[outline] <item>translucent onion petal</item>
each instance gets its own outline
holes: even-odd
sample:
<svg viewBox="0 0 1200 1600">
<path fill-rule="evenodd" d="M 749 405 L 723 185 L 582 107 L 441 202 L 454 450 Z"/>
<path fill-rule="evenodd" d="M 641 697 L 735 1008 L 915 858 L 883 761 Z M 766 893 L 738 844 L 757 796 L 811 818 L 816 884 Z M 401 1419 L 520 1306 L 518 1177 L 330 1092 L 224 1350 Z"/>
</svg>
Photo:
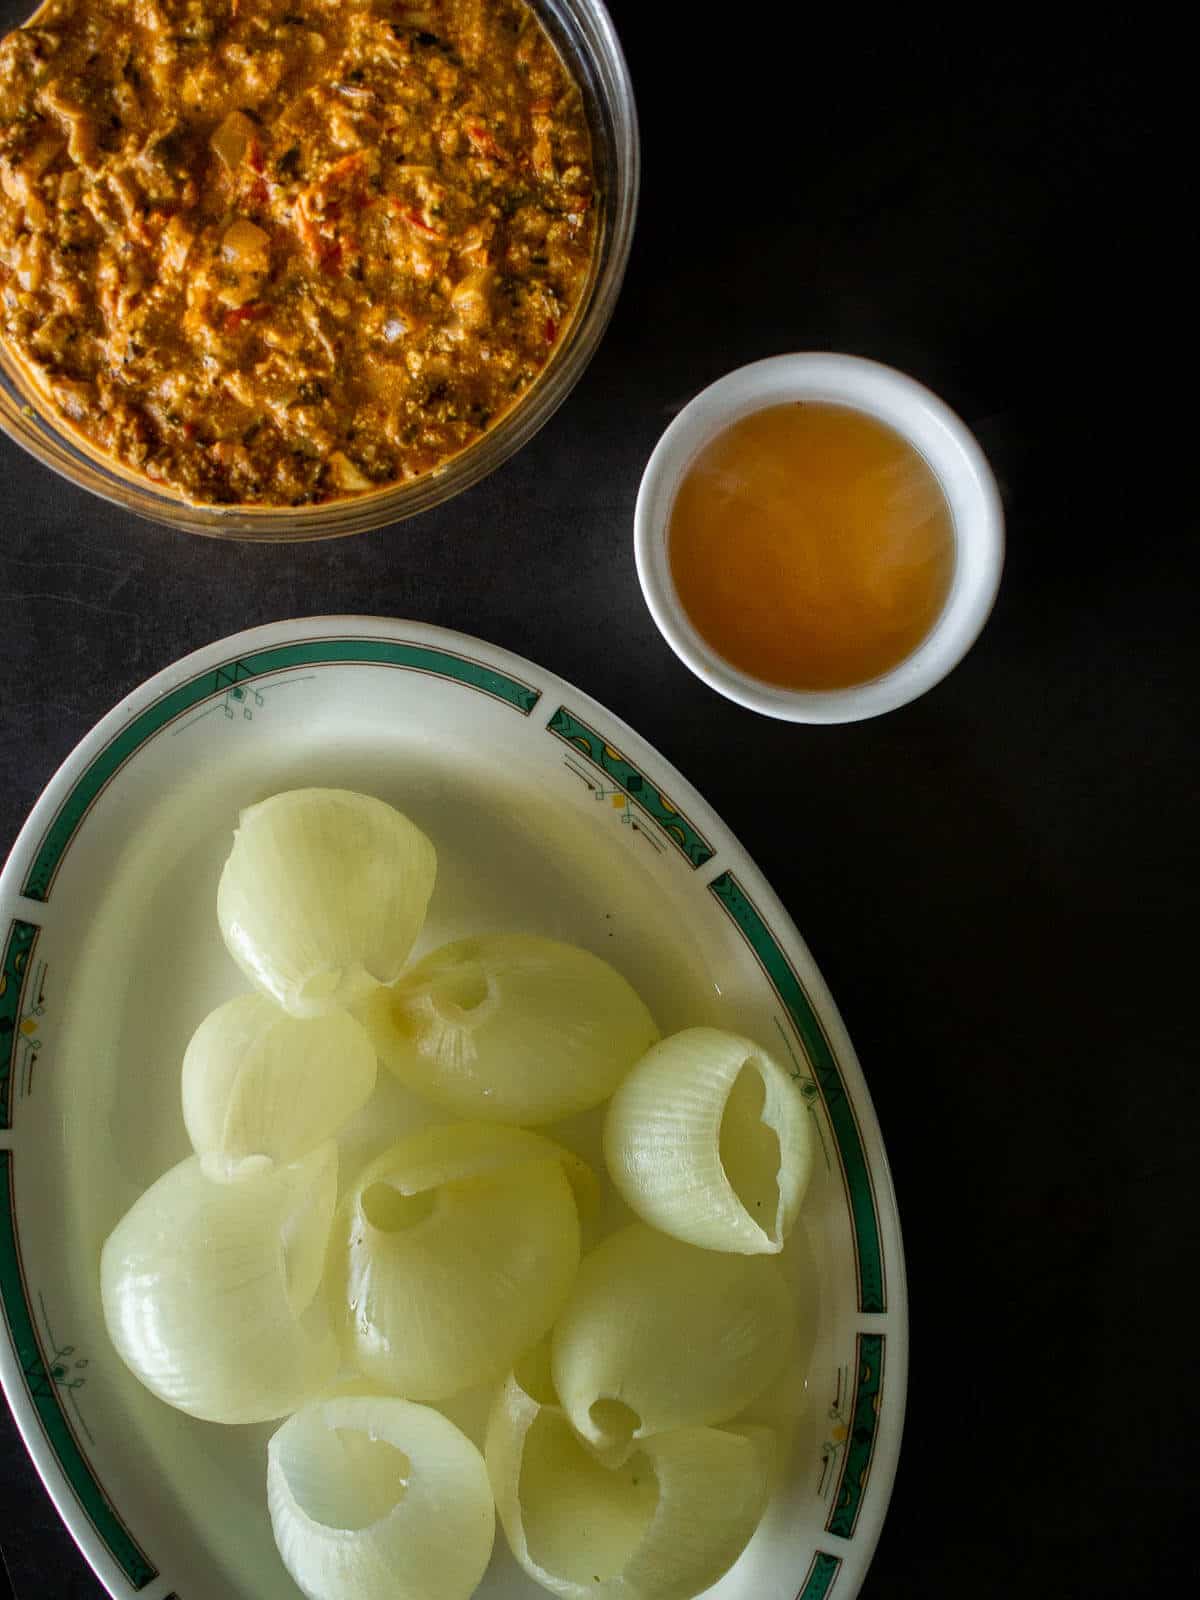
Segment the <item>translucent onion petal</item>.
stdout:
<svg viewBox="0 0 1200 1600">
<path fill-rule="evenodd" d="M 712 1028 L 692 1028 L 659 1042 L 643 1057 L 616 1091 L 607 1114 L 604 1155 L 615 1186 L 632 1209 L 655 1228 L 703 1248 L 749 1254 L 779 1252 L 795 1221 L 810 1177 L 813 1150 L 810 1119 L 791 1074 L 752 1041 Z"/>
<path fill-rule="evenodd" d="M 500 1518 L 514 1556 L 530 1577 L 565 1600 L 688 1600 L 714 1584 L 739 1556 L 761 1519 L 771 1487 L 776 1443 L 767 1428 L 684 1428 L 655 1436 L 618 1468 L 605 1468 L 577 1437 L 563 1411 L 543 1394 L 533 1393 L 521 1371 L 508 1379 L 496 1400 L 488 1426 L 485 1455 Z"/>
<path fill-rule="evenodd" d="M 494 1541 L 494 1508 L 485 1466 L 478 1450 L 452 1423 L 435 1411 L 396 1398 L 339 1398 L 312 1403 L 283 1424 L 268 1444 L 267 1500 L 277 1547 L 290 1574 L 309 1600 L 465 1600 L 484 1576 Z"/>
<path fill-rule="evenodd" d="M 557 1161 L 570 1182 L 579 1212 L 585 1216 L 599 1205 L 599 1183 L 591 1167 L 576 1153 L 536 1133 L 519 1128 L 493 1124 L 464 1122 L 427 1127 L 406 1138 L 394 1149 L 402 1155 L 388 1182 L 401 1194 L 411 1196 L 465 1179 L 496 1175 L 532 1162 Z"/>
<path fill-rule="evenodd" d="M 243 995 L 216 1009 L 199 1025 L 185 1052 L 182 1075 L 183 1114 L 189 1136 L 210 1177 L 235 1177 L 262 1166 L 262 1157 L 273 1162 L 292 1162 L 332 1136 L 368 1100 L 376 1081 L 375 1051 L 361 1026 L 344 1012 L 311 1019 L 294 1018 L 260 994 Z"/>
<path fill-rule="evenodd" d="M 596 1106 L 609 1096 L 631 1066 L 659 1036 L 653 1018 L 630 984 L 607 963 L 586 951 L 564 943 L 522 935 L 494 935 L 455 942 L 425 957 L 391 989 L 374 993 L 362 1014 L 382 1059 L 408 1087 L 462 1116 L 527 1125 L 548 1123 Z"/>
<path fill-rule="evenodd" d="M 677 1428 L 721 1423 L 734 1416 L 777 1376 L 790 1348 L 794 1313 L 785 1281 L 773 1259 L 700 1250 L 635 1222 L 611 1236 L 583 1259 L 569 1301 L 555 1327 L 552 1345 L 553 1379 L 563 1407 L 575 1428 L 610 1465 L 626 1459 L 638 1442 Z"/>
<path fill-rule="evenodd" d="M 513 1129 L 468 1124 L 420 1131 L 406 1138 L 367 1167 L 340 1208 L 330 1253 L 329 1287 L 346 1354 L 368 1378 L 415 1400 L 433 1401 L 502 1375 L 554 1322 L 570 1291 L 580 1255 L 579 1219 L 568 1170 L 583 1164 L 540 1137 Z"/>
<path fill-rule="evenodd" d="M 392 982 L 398 975 L 421 928 L 434 882 L 437 860 L 433 845 L 407 817 L 378 799 L 342 790 L 304 789 L 281 793 L 243 812 L 218 888 L 218 918 L 227 947 L 250 981 L 295 1015 L 312 1016 L 358 1004 L 379 984 Z"/>
<path fill-rule="evenodd" d="M 658 1479 L 662 1503 L 672 1514 L 657 1518 L 626 1574 L 631 1588 L 647 1600 L 687 1600 L 711 1586 L 741 1555 L 761 1520 L 777 1476 L 777 1443 L 771 1428 L 733 1425 L 720 1429 L 688 1428 L 648 1440 L 644 1450 Z"/>
<path fill-rule="evenodd" d="M 101 1257 L 101 1293 L 107 1329 L 118 1354 L 145 1385 L 167 1403 L 204 1420 L 231 1423 L 266 1421 L 283 1416 L 328 1385 L 338 1368 L 337 1347 L 328 1329 L 313 1328 L 304 1313 L 318 1291 L 336 1198 L 338 1156 L 331 1141 L 299 1161 L 231 1184 L 210 1180 L 194 1156 L 169 1171 L 145 1192 L 107 1238 Z"/>
</svg>

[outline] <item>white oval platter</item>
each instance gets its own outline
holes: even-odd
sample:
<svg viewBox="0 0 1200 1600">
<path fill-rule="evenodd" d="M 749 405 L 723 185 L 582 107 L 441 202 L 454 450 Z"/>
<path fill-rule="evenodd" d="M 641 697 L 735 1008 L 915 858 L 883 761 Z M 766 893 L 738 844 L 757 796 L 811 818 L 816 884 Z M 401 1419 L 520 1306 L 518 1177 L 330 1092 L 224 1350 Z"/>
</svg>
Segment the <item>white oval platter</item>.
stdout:
<svg viewBox="0 0 1200 1600">
<path fill-rule="evenodd" d="M 0 1375 L 26 1445 L 65 1522 L 102 1582 L 117 1600 L 298 1600 L 273 1548 L 264 1497 L 265 1428 L 221 1428 L 176 1414 L 140 1388 L 109 1347 L 99 1307 L 97 1264 L 102 1239 L 143 1188 L 188 1150 L 179 1107 L 178 1067 L 188 1036 L 209 1008 L 243 988 L 215 927 L 215 886 L 240 808 L 283 788 L 316 783 L 373 792 L 409 813 L 437 844 L 441 869 L 420 950 L 475 931 L 517 929 L 575 941 L 614 963 L 645 996 L 663 1031 L 710 1022 L 750 1035 L 790 1065 L 821 1147 L 802 1221 L 783 1258 L 797 1292 L 797 1359 L 778 1401 L 795 1433 L 789 1464 L 763 1524 L 740 1561 L 710 1593 L 717 1600 L 845 1600 L 857 1593 L 882 1525 L 898 1455 L 905 1401 L 907 1325 L 903 1258 L 892 1184 L 865 1082 L 831 998 L 792 922 L 746 853 L 700 796 L 645 740 L 583 693 L 530 662 L 464 635 L 421 624 L 352 617 L 321 617 L 260 627 L 199 650 L 137 688 L 82 741 L 48 786 L 21 833 L 0 882 Z M 343 1140 L 343 1173 L 431 1111 L 385 1084 Z M 536 1600 L 543 1594 L 513 1563 L 500 1534 L 480 1600 Z M 596 1122 L 584 1118 L 559 1134 L 596 1159 Z M 455 1419 L 479 1435 L 479 1397 L 465 1397 Z"/>
</svg>

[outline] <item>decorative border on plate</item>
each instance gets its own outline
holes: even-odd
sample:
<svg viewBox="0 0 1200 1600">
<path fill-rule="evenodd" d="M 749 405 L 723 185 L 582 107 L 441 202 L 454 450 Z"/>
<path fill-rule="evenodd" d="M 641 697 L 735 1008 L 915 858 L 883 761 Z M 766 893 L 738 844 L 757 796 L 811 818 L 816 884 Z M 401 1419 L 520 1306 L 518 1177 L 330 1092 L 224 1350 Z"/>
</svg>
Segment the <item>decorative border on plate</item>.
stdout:
<svg viewBox="0 0 1200 1600">
<path fill-rule="evenodd" d="M 774 988 L 798 1032 L 820 1092 L 835 1138 L 852 1220 L 860 1313 L 886 1313 L 885 1271 L 877 1204 L 857 1117 L 846 1092 L 832 1048 L 802 982 L 757 909 L 731 871 L 715 876 L 708 886 L 741 933 Z"/>
<path fill-rule="evenodd" d="M 652 821 L 656 824 L 695 870 L 714 859 L 715 849 L 694 824 L 639 770 L 597 732 L 564 706 L 559 706 L 546 725 L 548 732 L 580 753 L 611 780 Z"/>
<path fill-rule="evenodd" d="M 49 1445 L 93 1529 L 136 1591 L 143 1589 L 159 1575 L 127 1529 L 93 1473 L 76 1438 L 61 1401 L 58 1384 L 47 1362 L 34 1320 L 22 1262 L 17 1230 L 12 1151 L 0 1151 L 0 1306 L 19 1362 L 30 1402 Z"/>
<path fill-rule="evenodd" d="M 842 1558 L 818 1550 L 814 1555 L 804 1583 L 795 1600 L 826 1600 L 832 1589 L 842 1566 Z"/>
<path fill-rule="evenodd" d="M 222 700 L 239 685 L 270 674 L 307 665 L 362 664 L 408 669 L 453 681 L 483 693 L 529 717 L 541 698 L 541 691 L 474 659 L 421 645 L 357 637 L 342 637 L 275 647 L 227 662 L 199 675 L 167 693 L 122 729 L 89 765 L 60 806 L 41 841 L 22 891 L 25 897 L 37 901 L 48 900 L 60 863 L 84 818 L 102 792 L 141 745 L 184 714 L 216 696 Z"/>
<path fill-rule="evenodd" d="M 11 924 L 0 965 L 0 1129 L 11 1129 L 14 1090 L 19 1070 L 18 1054 L 23 1040 L 24 997 L 31 958 L 41 929 L 36 925 L 15 919 Z"/>
<path fill-rule="evenodd" d="M 841 1473 L 831 1512 L 826 1523 L 826 1531 L 848 1540 L 853 1537 L 873 1460 L 878 1427 L 880 1397 L 882 1392 L 885 1356 L 885 1335 L 861 1332 L 857 1335 L 855 1361 L 857 1374 L 853 1412 L 846 1449 L 842 1458 Z"/>
</svg>

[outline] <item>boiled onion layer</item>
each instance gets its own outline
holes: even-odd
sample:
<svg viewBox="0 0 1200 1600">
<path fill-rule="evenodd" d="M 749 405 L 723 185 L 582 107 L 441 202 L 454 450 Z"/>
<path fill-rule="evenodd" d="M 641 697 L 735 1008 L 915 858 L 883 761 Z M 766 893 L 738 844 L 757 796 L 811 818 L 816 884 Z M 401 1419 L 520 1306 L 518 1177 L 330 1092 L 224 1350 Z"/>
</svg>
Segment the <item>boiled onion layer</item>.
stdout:
<svg viewBox="0 0 1200 1600">
<path fill-rule="evenodd" d="M 656 1434 L 681 1428 L 716 1424 L 732 1418 L 778 1375 L 791 1343 L 792 1301 L 777 1264 L 769 1258 L 704 1251 L 636 1222 L 610 1236 L 583 1259 L 569 1300 L 553 1331 L 552 1378 L 563 1409 L 576 1430 L 610 1465 L 619 1463 Z"/>
<path fill-rule="evenodd" d="M 310 1019 L 293 1017 L 258 993 L 241 996 L 216 1009 L 199 1025 L 185 1052 L 182 1074 L 183 1117 L 193 1146 L 210 1176 L 234 1178 L 270 1162 L 290 1162 L 334 1135 L 368 1100 L 377 1078 L 375 1051 L 361 1026 L 344 1012 Z"/>
<path fill-rule="evenodd" d="M 489 1419 L 485 1455 L 500 1518 L 514 1556 L 531 1578 L 566 1600 L 598 1595 L 603 1600 L 689 1600 L 714 1584 L 741 1554 L 763 1514 L 772 1483 L 774 1440 L 769 1428 L 684 1428 L 656 1435 L 617 1467 L 606 1467 L 579 1439 L 550 1390 L 518 1369 L 503 1386 Z"/>
<path fill-rule="evenodd" d="M 152 1393 L 184 1412 L 214 1422 L 243 1423 L 276 1419 L 297 1408 L 331 1381 L 339 1365 L 336 1344 L 320 1317 L 305 1317 L 320 1283 L 336 1198 L 337 1148 L 329 1142 L 298 1161 L 228 1183 L 211 1180 L 194 1156 L 169 1171 L 145 1192 L 109 1235 L 101 1255 L 101 1294 L 106 1326 L 117 1353 Z"/>
<path fill-rule="evenodd" d="M 251 982 L 296 1016 L 311 1016 L 354 1006 L 380 984 L 391 983 L 399 974 L 424 921 L 436 871 L 436 854 L 430 840 L 403 814 L 376 798 L 335 789 L 303 789 L 283 792 L 243 812 L 218 888 L 218 919 L 228 949 Z"/>
<path fill-rule="evenodd" d="M 392 988 L 375 992 L 362 1014 L 384 1063 L 410 1088 L 459 1115 L 521 1125 L 542 1125 L 597 1106 L 611 1094 L 628 1070 L 659 1036 L 653 1018 L 630 984 L 607 963 L 588 952 L 565 943 L 518 934 L 470 938 L 446 946 L 423 959 Z"/>
<path fill-rule="evenodd" d="M 572 1286 L 580 1256 L 579 1218 L 571 1177 L 583 1164 L 547 1140 L 521 1130 L 473 1124 L 422 1130 L 399 1142 L 365 1169 L 339 1209 L 329 1261 L 328 1289 L 346 1355 L 364 1375 L 396 1393 L 421 1401 L 434 1401 L 502 1375 L 554 1323 Z"/>
<path fill-rule="evenodd" d="M 480 1452 L 454 1425 L 434 1410 L 397 1398 L 354 1397 L 322 1400 L 305 1407 L 279 1429 L 268 1444 L 268 1505 L 277 1547 L 290 1574 L 309 1600 L 465 1600 L 479 1583 L 489 1561 L 494 1537 L 494 1506 L 487 1474 Z"/>
<path fill-rule="evenodd" d="M 703 1248 L 749 1254 L 780 1252 L 798 1214 L 813 1163 L 810 1119 L 792 1076 L 770 1055 L 748 1039 L 713 1028 L 691 1028 L 658 1042 L 636 1065 L 614 1094 L 606 1119 L 604 1156 L 615 1186 L 632 1209 L 649 1224 L 677 1238 Z"/>
</svg>

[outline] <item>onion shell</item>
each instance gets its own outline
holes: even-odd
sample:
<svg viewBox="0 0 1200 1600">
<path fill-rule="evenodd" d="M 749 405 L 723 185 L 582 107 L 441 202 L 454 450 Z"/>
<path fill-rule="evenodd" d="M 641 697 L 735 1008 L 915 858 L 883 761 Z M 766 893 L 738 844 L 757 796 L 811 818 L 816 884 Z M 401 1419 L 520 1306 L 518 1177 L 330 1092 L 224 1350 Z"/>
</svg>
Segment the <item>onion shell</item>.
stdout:
<svg viewBox="0 0 1200 1600">
<path fill-rule="evenodd" d="M 467 1600 L 485 1574 L 494 1539 L 494 1508 L 486 1469 L 478 1450 L 454 1425 L 436 1411 L 397 1398 L 351 1397 L 314 1402 L 288 1420 L 268 1444 L 267 1493 L 273 1532 L 285 1566 L 309 1600 Z"/>
<path fill-rule="evenodd" d="M 603 959 L 570 944 L 521 934 L 498 934 L 457 941 L 433 952 L 404 974 L 395 986 L 372 995 L 361 1012 L 383 1061 L 409 1088 L 460 1116 L 528 1126 L 543 1125 L 592 1108 L 608 1098 L 631 1066 L 659 1036 L 651 1014 L 627 980 Z"/>
<path fill-rule="evenodd" d="M 814 1144 L 809 1114 L 791 1074 L 751 1040 L 713 1028 L 690 1028 L 659 1042 L 638 1062 L 614 1094 L 605 1121 L 605 1159 L 615 1186 L 637 1216 L 662 1231 L 701 1248 L 749 1253 L 779 1253 L 794 1225 L 811 1174 Z"/>
<path fill-rule="evenodd" d="M 244 1423 L 271 1420 L 288 1414 L 332 1381 L 339 1360 L 330 1331 L 305 1315 L 319 1288 L 336 1196 L 337 1147 L 328 1142 L 297 1162 L 247 1177 L 235 1185 L 211 1180 L 193 1156 L 168 1171 L 140 1197 L 108 1236 L 100 1258 L 101 1297 L 107 1329 L 118 1354 L 139 1380 L 166 1403 L 206 1421 Z"/>
<path fill-rule="evenodd" d="M 617 1464 L 655 1435 L 684 1427 L 717 1425 L 734 1417 L 777 1377 L 792 1345 L 794 1314 L 791 1297 L 777 1264 L 771 1258 L 701 1251 L 636 1222 L 610 1236 L 583 1259 L 570 1297 L 552 1332 L 552 1370 L 556 1391 L 575 1430 L 610 1464 Z"/>
<path fill-rule="evenodd" d="M 379 985 L 396 980 L 423 924 L 437 869 L 433 843 L 404 815 L 380 799 L 344 790 L 308 788 L 283 792 L 243 811 L 218 887 L 218 919 L 228 950 L 251 982 L 294 1015 L 311 1016 L 355 1006 Z"/>
<path fill-rule="evenodd" d="M 296 1161 L 330 1137 L 365 1104 L 374 1088 L 377 1068 L 373 1046 L 360 1025 L 344 1012 L 305 1020 L 291 1016 L 258 992 L 237 997 L 214 1010 L 200 1023 L 185 1052 L 182 1073 L 183 1113 L 189 1137 L 209 1176 L 232 1178 L 270 1162 Z"/>
<path fill-rule="evenodd" d="M 541 1375 L 534 1381 L 519 1368 L 506 1382 L 493 1405 L 484 1452 L 500 1519 L 514 1556 L 530 1577 L 564 1600 L 689 1600 L 715 1583 L 740 1555 L 759 1523 L 772 1487 L 776 1453 L 772 1430 L 762 1427 L 686 1428 L 657 1435 L 617 1468 L 605 1468 L 579 1439 Z"/>
<path fill-rule="evenodd" d="M 586 1169 L 580 1161 L 547 1140 L 521 1130 L 460 1123 L 411 1134 L 366 1167 L 340 1208 L 330 1253 L 329 1290 L 345 1355 L 371 1380 L 412 1399 L 429 1403 L 502 1375 L 520 1354 L 544 1335 L 562 1309 L 577 1270 L 580 1253 L 579 1215 L 568 1170 Z"/>
</svg>

